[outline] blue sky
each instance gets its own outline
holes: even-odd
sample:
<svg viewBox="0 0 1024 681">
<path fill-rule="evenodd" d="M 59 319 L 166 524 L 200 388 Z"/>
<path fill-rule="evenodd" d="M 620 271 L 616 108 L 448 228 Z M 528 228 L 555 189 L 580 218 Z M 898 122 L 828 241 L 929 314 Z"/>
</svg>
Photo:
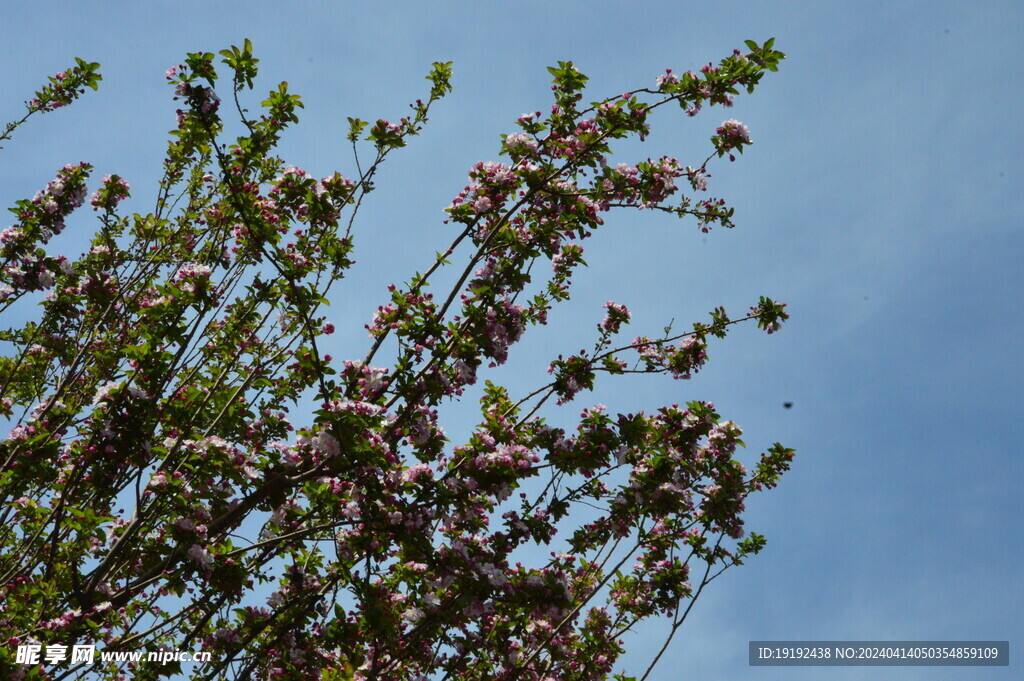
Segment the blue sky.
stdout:
<svg viewBox="0 0 1024 681">
<path fill-rule="evenodd" d="M 751 504 L 748 526 L 769 536 L 766 551 L 707 591 L 652 678 L 807 679 L 1009 679 L 1018 676 L 1024 639 L 1021 521 L 1022 440 L 1024 291 L 1019 112 L 1024 108 L 1018 62 L 1024 7 L 1016 2 L 613 3 L 595 2 L 427 3 L 254 2 L 12 3 L 4 7 L 0 119 L 10 120 L 42 81 L 77 56 L 103 63 L 103 86 L 70 109 L 31 122 L 0 153 L 0 203 L 32 195 L 65 163 L 87 159 L 102 174 L 117 172 L 133 183 L 135 211 L 149 206 L 174 108 L 162 74 L 188 51 L 221 49 L 250 37 L 261 60 L 261 90 L 286 79 L 306 104 L 302 123 L 285 138 L 284 156 L 318 175 L 354 172 L 344 136 L 345 116 L 396 118 L 427 88 L 423 77 L 434 60 L 455 62 L 454 93 L 437 107 L 426 132 L 385 166 L 357 232 L 359 266 L 333 301 L 335 357 L 362 357 L 367 316 L 385 299 L 384 285 L 421 268 L 449 236 L 441 211 L 462 186 L 471 163 L 496 157 L 499 140 L 520 113 L 549 106 L 547 65 L 570 59 L 590 77 L 593 99 L 651 83 L 668 66 L 680 72 L 726 55 L 745 40 L 775 38 L 789 59 L 728 114 L 714 108 L 691 120 L 670 111 L 656 117 L 649 142 L 622 147 L 623 162 L 669 153 L 695 165 L 708 153 L 707 139 L 724 117 L 736 117 L 750 126 L 755 143 L 737 163 L 712 166 L 712 189 L 737 207 L 737 229 L 702 235 L 689 223 L 642 213 L 619 213 L 588 246 L 589 271 L 578 276 L 575 299 L 520 345 L 515 360 L 493 378 L 521 390 L 539 384 L 552 355 L 587 345 L 606 299 L 628 304 L 635 315 L 630 332 L 654 334 L 671 318 L 686 326 L 719 304 L 737 314 L 765 295 L 787 302 L 793 320 L 776 336 L 744 328 L 712 347 L 710 365 L 692 381 L 607 382 L 575 403 L 604 402 L 615 412 L 706 398 L 743 427 L 751 456 L 777 440 L 797 449 L 796 463 L 779 488 Z M 761 639 L 1010 640 L 1010 668 L 748 668 L 747 641 Z M 653 624 L 630 641 L 637 663 L 649 656 Z"/>
</svg>

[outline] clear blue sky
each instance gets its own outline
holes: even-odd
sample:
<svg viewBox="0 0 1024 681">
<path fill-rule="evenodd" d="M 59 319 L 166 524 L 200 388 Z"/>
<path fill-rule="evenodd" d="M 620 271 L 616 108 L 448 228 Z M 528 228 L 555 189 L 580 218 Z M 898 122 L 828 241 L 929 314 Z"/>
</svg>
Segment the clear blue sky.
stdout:
<svg viewBox="0 0 1024 681">
<path fill-rule="evenodd" d="M 756 144 L 736 163 L 713 166 L 713 189 L 737 206 L 737 229 L 702 235 L 690 224 L 652 215 L 620 213 L 588 246 L 589 273 L 579 276 L 575 299 L 518 349 L 518 360 L 494 378 L 522 389 L 539 382 L 552 355 L 582 347 L 608 298 L 628 304 L 635 314 L 631 332 L 655 334 L 671 317 L 686 326 L 719 304 L 738 314 L 763 294 L 788 302 L 793 320 L 771 338 L 748 328 L 713 346 L 709 367 L 692 381 L 613 382 L 573 403 L 604 402 L 619 412 L 705 398 L 743 427 L 751 456 L 777 440 L 797 449 L 798 459 L 781 486 L 751 506 L 748 526 L 769 536 L 766 552 L 718 581 L 697 607 L 654 676 L 658 679 L 1019 679 L 1024 639 L 1021 519 L 1024 305 L 1020 112 L 1024 109 L 1019 62 L 1024 6 L 1016 2 L 591 2 L 276 2 L 6 3 L 0 32 L 2 120 L 12 120 L 40 82 L 78 56 L 103 63 L 103 88 L 67 110 L 31 122 L 0 155 L 0 203 L 32 195 L 66 162 L 88 160 L 99 175 L 117 172 L 133 183 L 135 210 L 149 206 L 174 108 L 162 74 L 188 51 L 221 49 L 250 37 L 262 64 L 262 91 L 285 79 L 304 100 L 303 122 L 285 139 L 285 157 L 317 174 L 354 172 L 343 137 L 345 116 L 398 118 L 427 85 L 423 78 L 433 60 L 455 62 L 455 92 L 438 107 L 425 134 L 386 165 L 357 235 L 358 274 L 334 297 L 335 357 L 362 357 L 367 316 L 385 297 L 383 285 L 421 267 L 449 236 L 440 212 L 460 188 L 472 162 L 495 158 L 500 137 L 520 113 L 549 105 L 547 64 L 570 59 L 591 78 L 593 99 L 650 83 L 666 66 L 682 71 L 726 55 L 745 40 L 774 37 L 789 59 L 729 113 L 749 125 Z M 749 668 L 745 652 L 750 639 L 1010 640 L 1011 668 Z M 692 120 L 666 112 L 646 145 L 623 148 L 624 162 L 669 153 L 690 164 L 701 161 L 723 112 L 715 108 Z M 644 659 L 653 626 L 627 643 Z"/>
</svg>

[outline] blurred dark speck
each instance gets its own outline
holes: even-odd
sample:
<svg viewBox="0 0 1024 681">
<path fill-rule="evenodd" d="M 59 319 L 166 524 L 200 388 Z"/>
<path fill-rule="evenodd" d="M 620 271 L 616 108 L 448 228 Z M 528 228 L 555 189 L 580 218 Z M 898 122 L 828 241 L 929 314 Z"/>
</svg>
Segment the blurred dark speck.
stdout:
<svg viewBox="0 0 1024 681">
<path fill-rule="evenodd" d="M 787 402 L 789 401 L 783 403 L 784 408 L 788 409 L 792 408 L 793 404 L 792 402 Z"/>
</svg>

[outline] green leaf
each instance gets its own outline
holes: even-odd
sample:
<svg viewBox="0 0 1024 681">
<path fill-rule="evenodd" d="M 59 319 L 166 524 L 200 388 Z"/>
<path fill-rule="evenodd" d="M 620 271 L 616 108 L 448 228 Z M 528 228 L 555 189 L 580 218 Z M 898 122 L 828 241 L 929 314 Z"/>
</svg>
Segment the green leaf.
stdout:
<svg viewBox="0 0 1024 681">
<path fill-rule="evenodd" d="M 354 143 L 359 140 L 363 130 L 365 129 L 368 124 L 369 123 L 358 118 L 349 117 L 347 118 L 349 125 L 349 132 L 346 137 L 347 140 Z"/>
</svg>

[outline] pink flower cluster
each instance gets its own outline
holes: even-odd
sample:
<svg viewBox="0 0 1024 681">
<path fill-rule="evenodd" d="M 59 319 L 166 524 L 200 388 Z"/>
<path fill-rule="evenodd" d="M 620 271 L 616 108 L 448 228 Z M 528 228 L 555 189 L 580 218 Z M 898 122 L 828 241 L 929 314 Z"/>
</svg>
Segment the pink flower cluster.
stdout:
<svg viewBox="0 0 1024 681">
<path fill-rule="evenodd" d="M 130 187 L 129 183 L 118 175 L 106 175 L 103 179 L 101 188 L 92 195 L 90 201 L 95 210 L 100 210 L 113 211 L 121 201 L 130 196 Z"/>
<path fill-rule="evenodd" d="M 517 185 L 518 180 L 510 167 L 502 163 L 489 161 L 476 163 L 469 174 L 470 181 L 454 199 L 446 210 L 453 215 L 466 215 L 456 210 L 461 206 L 468 207 L 468 216 L 477 216 L 502 207 L 507 199 L 509 194 Z"/>
<path fill-rule="evenodd" d="M 75 66 L 49 77 L 47 85 L 37 92 L 33 98 L 25 103 L 31 113 L 38 111 L 46 112 L 58 109 L 70 104 L 84 92 L 85 87 L 91 87 L 95 89 L 97 84 L 102 78 L 98 71 L 99 64 L 86 62 L 77 58 Z"/>
<path fill-rule="evenodd" d="M 750 132 L 748 127 L 739 121 L 734 119 L 730 119 L 723 122 L 720 127 L 716 130 L 717 134 L 736 141 L 744 143 L 750 143 Z"/>
<path fill-rule="evenodd" d="M 638 337 L 633 339 L 632 344 L 637 350 L 641 359 L 650 370 L 666 370 L 676 379 L 689 379 L 703 366 L 707 359 L 706 344 L 696 337 L 691 336 L 681 340 L 677 345 L 673 345 L 659 341 L 654 341 L 646 337 Z"/>
<path fill-rule="evenodd" d="M 607 311 L 606 316 L 599 326 L 601 329 L 610 333 L 617 333 L 623 323 L 628 323 L 631 317 L 630 313 L 626 306 L 621 304 L 617 304 L 612 301 L 608 301 L 604 305 Z"/>
</svg>

